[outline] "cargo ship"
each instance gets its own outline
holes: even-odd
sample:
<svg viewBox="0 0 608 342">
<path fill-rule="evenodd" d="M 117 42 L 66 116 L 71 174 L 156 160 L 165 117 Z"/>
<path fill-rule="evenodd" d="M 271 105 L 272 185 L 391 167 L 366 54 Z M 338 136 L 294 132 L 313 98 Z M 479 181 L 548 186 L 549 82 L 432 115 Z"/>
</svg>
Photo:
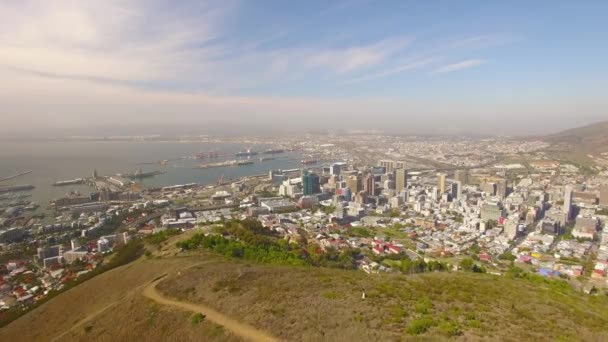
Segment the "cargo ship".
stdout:
<svg viewBox="0 0 608 342">
<path fill-rule="evenodd" d="M 75 179 L 62 181 L 58 181 L 53 184 L 53 186 L 64 186 L 71 185 L 82 184 L 84 183 L 84 179 L 82 178 L 77 178 Z"/>
<path fill-rule="evenodd" d="M 265 154 L 279 154 L 285 152 L 285 150 L 283 149 L 269 149 L 271 150 L 266 150 L 261 153 Z"/>
<path fill-rule="evenodd" d="M 123 175 L 118 174 L 120 176 L 131 179 L 138 178 L 147 178 L 166 173 L 166 171 L 155 171 L 143 172 L 141 168 L 134 173 L 127 174 Z"/>
<path fill-rule="evenodd" d="M 196 169 L 205 169 L 212 168 L 225 167 L 238 166 L 242 166 L 254 164 L 254 161 L 244 160 L 243 161 L 231 160 L 232 161 L 228 161 L 216 163 L 212 163 L 199 165 Z"/>
<path fill-rule="evenodd" d="M 318 160 L 316 159 L 305 159 L 301 160 L 301 163 L 305 165 L 317 164 L 318 162 Z"/>
<path fill-rule="evenodd" d="M 254 151 L 250 150 L 252 149 L 248 149 L 245 151 L 237 152 L 236 155 L 237 157 L 248 156 L 253 156 L 258 154 L 258 152 Z"/>
<path fill-rule="evenodd" d="M 274 160 L 276 158 L 272 157 L 263 157 L 259 159 L 259 160 L 263 162 L 264 161 Z"/>
<path fill-rule="evenodd" d="M 219 157 L 219 153 L 214 151 L 209 151 L 211 152 L 200 152 L 195 155 L 196 159 L 214 158 L 218 158 Z"/>
<path fill-rule="evenodd" d="M 254 164 L 254 161 L 238 161 L 233 164 L 236 166 L 241 166 Z"/>
<path fill-rule="evenodd" d="M 27 191 L 31 190 L 35 188 L 33 185 L 17 185 L 13 186 L 8 186 L 0 187 L 0 193 L 15 192 L 23 191 Z"/>
</svg>

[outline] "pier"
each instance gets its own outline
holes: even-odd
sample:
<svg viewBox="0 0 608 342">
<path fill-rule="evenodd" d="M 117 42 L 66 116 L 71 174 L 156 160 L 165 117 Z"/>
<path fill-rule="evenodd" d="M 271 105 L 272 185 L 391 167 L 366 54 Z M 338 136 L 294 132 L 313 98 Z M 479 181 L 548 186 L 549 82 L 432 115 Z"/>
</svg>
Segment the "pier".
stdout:
<svg viewBox="0 0 608 342">
<path fill-rule="evenodd" d="M 24 171 L 26 172 L 22 172 L 15 175 L 0 179 L 0 182 L 8 181 L 9 180 L 25 175 L 29 174 L 33 171 Z"/>
</svg>

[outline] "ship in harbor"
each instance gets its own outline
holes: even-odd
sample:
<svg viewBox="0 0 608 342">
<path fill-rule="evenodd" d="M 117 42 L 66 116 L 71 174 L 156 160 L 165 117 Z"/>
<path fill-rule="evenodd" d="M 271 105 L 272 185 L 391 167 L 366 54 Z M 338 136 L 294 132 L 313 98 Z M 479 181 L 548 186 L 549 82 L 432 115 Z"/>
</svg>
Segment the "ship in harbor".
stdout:
<svg viewBox="0 0 608 342">
<path fill-rule="evenodd" d="M 261 152 L 264 154 L 278 154 L 283 153 L 286 151 L 283 149 L 271 149 Z"/>
<path fill-rule="evenodd" d="M 272 157 L 262 157 L 259 159 L 261 162 L 266 161 L 273 160 L 276 158 Z"/>
<path fill-rule="evenodd" d="M 53 182 L 53 186 L 65 186 L 70 185 L 83 184 L 85 180 L 82 178 L 77 178 L 75 179 L 62 181 L 58 181 L 54 183 Z"/>
<path fill-rule="evenodd" d="M 254 161 L 250 161 L 249 160 L 245 161 L 238 161 L 233 164 L 236 166 L 241 166 L 254 164 Z"/>
<path fill-rule="evenodd" d="M 122 175 L 118 175 L 125 178 L 133 179 L 138 178 L 138 179 L 145 178 L 154 177 L 154 176 L 166 173 L 166 171 L 154 171 L 144 172 L 141 168 L 136 171 L 137 172 Z"/>
<path fill-rule="evenodd" d="M 18 192 L 23 191 L 27 191 L 31 190 L 35 188 L 33 185 L 16 185 L 12 186 L 6 186 L 0 187 L 0 193 Z"/>
<path fill-rule="evenodd" d="M 302 161 L 301 159 L 301 164 L 306 165 L 310 165 L 319 163 L 317 159 L 303 159 Z"/>
<path fill-rule="evenodd" d="M 252 149 L 248 149 L 245 151 L 237 152 L 236 155 L 238 157 L 249 156 L 253 156 L 258 154 L 258 152 L 254 151 L 250 150 Z"/>
<path fill-rule="evenodd" d="M 228 161 L 216 163 L 212 163 L 199 165 L 196 169 L 203 169 L 214 168 L 225 167 L 242 166 L 254 164 L 254 161 L 246 160 L 239 161 L 237 160 L 230 160 L 232 161 Z"/>
<path fill-rule="evenodd" d="M 200 152 L 195 155 L 195 158 L 198 159 L 214 158 L 218 158 L 219 157 L 219 153 L 215 151 L 211 151 L 207 152 Z"/>
</svg>

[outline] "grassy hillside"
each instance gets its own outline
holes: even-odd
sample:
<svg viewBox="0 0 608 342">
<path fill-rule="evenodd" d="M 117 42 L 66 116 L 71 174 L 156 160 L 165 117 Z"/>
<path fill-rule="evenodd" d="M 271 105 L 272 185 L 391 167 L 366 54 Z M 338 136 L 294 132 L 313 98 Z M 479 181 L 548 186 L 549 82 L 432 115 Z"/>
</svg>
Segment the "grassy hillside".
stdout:
<svg viewBox="0 0 608 342">
<path fill-rule="evenodd" d="M 606 297 L 591 297 L 577 293 L 564 283 L 513 279 L 483 274 L 459 273 L 431 273 L 412 276 L 394 275 L 367 275 L 362 272 L 298 267 L 248 265 L 243 263 L 215 262 L 194 268 L 177 276 L 170 277 L 158 285 L 159 290 L 166 295 L 186 301 L 205 303 L 228 315 L 265 330 L 284 340 L 370 340 L 412 338 L 416 337 L 517 340 L 553 340 L 562 338 L 568 340 L 608 340 L 608 301 Z M 364 288 L 368 298 L 361 299 Z"/>
<path fill-rule="evenodd" d="M 205 320 L 194 325 L 191 313 L 158 304 L 142 296 L 142 289 L 153 280 L 165 274 L 170 275 L 158 284 L 158 290 L 167 297 L 206 305 L 236 320 L 266 331 L 281 339 L 309 341 L 335 341 L 394 340 L 423 338 L 440 339 L 454 338 L 470 340 L 488 339 L 509 340 L 608 340 L 608 299 L 604 296 L 591 297 L 577 293 L 560 283 L 505 278 L 482 274 L 462 273 L 432 273 L 408 276 L 394 274 L 368 275 L 362 272 L 322 268 L 248 264 L 200 254 L 189 256 L 173 256 L 145 258 L 102 274 L 58 296 L 0 330 L 0 341 L 145 340 L 181 340 L 229 341 L 239 339 L 219 326 Z M 368 298 L 361 298 L 364 289 Z"/>
<path fill-rule="evenodd" d="M 577 151 L 583 153 L 593 153 L 608 152 L 608 146 L 608 121 L 604 121 L 585 126 L 567 130 L 551 135 L 545 137 L 545 140 L 552 143 L 557 147 L 564 149 L 570 148 L 571 151 Z"/>
</svg>

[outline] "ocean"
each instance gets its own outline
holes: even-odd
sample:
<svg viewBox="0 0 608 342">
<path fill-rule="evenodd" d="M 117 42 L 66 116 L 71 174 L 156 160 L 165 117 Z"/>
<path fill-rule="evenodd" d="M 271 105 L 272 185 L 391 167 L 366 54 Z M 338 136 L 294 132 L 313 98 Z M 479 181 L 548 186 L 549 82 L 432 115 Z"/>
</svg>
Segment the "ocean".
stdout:
<svg viewBox="0 0 608 342">
<path fill-rule="evenodd" d="M 287 152 L 273 156 L 274 160 L 260 161 L 260 157 L 271 157 L 271 155 L 259 155 L 250 157 L 254 164 L 237 167 L 225 167 L 202 169 L 194 169 L 195 166 L 205 163 L 237 159 L 247 159 L 247 157 L 238 158 L 234 156 L 202 160 L 181 158 L 190 157 L 200 152 L 216 151 L 221 154 L 231 154 L 248 149 L 259 151 L 272 148 L 271 146 L 259 145 L 246 146 L 241 144 L 189 142 L 81 141 L 69 142 L 0 142 L 0 179 L 26 171 L 33 172 L 4 182 L 0 182 L 0 186 L 29 184 L 35 186 L 33 190 L 25 193 L 31 194 L 30 199 L 45 207 L 50 200 L 63 196 L 70 191 L 77 191 L 85 195 L 95 190 L 91 187 L 83 185 L 73 185 L 57 187 L 51 185 L 56 182 L 69 179 L 91 177 L 95 168 L 100 176 L 134 172 L 140 168 L 144 171 L 166 171 L 166 173 L 138 180 L 147 187 L 157 187 L 189 183 L 211 184 L 216 183 L 219 176 L 223 175 L 224 181 L 250 175 L 262 174 L 274 169 L 291 169 L 301 167 L 299 152 Z M 151 165 L 140 163 L 151 163 L 162 160 L 168 160 L 166 165 L 155 164 Z"/>
</svg>

